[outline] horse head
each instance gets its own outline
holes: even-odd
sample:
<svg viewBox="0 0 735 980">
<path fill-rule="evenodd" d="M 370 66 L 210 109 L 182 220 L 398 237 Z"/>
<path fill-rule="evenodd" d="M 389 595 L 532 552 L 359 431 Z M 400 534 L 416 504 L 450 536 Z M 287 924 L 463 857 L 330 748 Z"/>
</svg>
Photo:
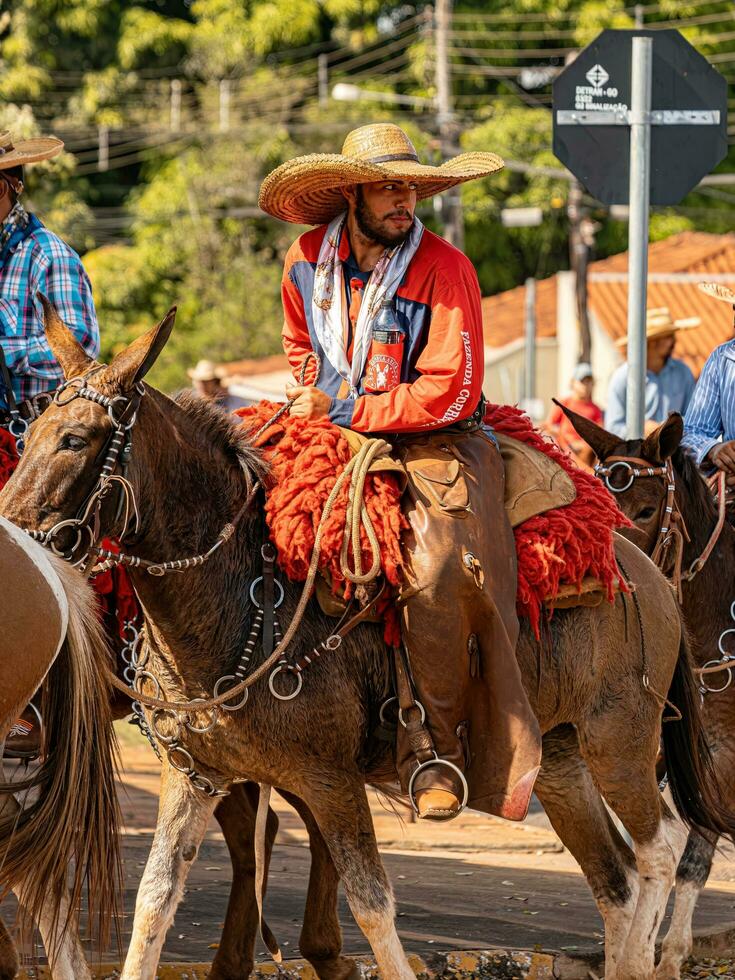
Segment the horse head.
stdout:
<svg viewBox="0 0 735 980">
<path fill-rule="evenodd" d="M 595 453 L 599 462 L 597 470 L 614 496 L 617 504 L 636 526 L 620 531 L 650 556 L 658 543 L 666 506 L 668 481 L 663 471 L 679 447 L 683 434 L 683 420 L 680 414 L 673 413 L 645 439 L 625 440 L 557 402 L 580 436 Z M 659 478 L 636 478 L 633 470 L 640 470 L 642 477 L 647 477 L 646 467 L 652 469 Z"/>
<path fill-rule="evenodd" d="M 38 294 L 44 309 L 45 332 L 50 347 L 64 374 L 65 380 L 48 409 L 31 426 L 23 455 L 12 478 L 0 494 L 0 511 L 19 526 L 45 533 L 67 521 L 52 544 L 67 556 L 88 544 L 73 523 L 88 506 L 98 487 L 106 459 L 110 459 L 110 447 L 117 445 L 118 457 L 132 436 L 132 413 L 126 411 L 132 400 L 140 400 L 143 379 L 168 340 L 174 323 L 175 309 L 171 310 L 159 324 L 116 355 L 108 366 L 89 357 L 47 298 Z M 107 490 L 99 504 L 97 522 L 107 534 L 123 529 L 113 526 L 119 517 L 118 494 Z M 100 396 L 99 401 L 80 396 L 80 392 L 92 390 Z M 116 433 L 122 433 L 116 443 Z"/>
</svg>

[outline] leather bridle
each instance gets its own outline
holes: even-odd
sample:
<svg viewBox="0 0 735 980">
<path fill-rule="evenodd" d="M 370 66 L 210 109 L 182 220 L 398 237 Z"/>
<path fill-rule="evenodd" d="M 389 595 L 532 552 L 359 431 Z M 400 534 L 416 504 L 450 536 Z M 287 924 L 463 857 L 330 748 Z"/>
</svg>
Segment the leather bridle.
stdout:
<svg viewBox="0 0 735 980">
<path fill-rule="evenodd" d="M 676 480 L 672 462 L 669 457 L 664 465 L 653 466 L 647 461 L 633 456 L 611 456 L 595 466 L 594 471 L 612 493 L 617 494 L 627 491 L 638 478 L 663 478 L 666 483 L 666 496 L 661 514 L 661 520 L 656 542 L 651 558 L 658 567 L 663 569 L 670 550 L 674 548 L 674 567 L 672 578 L 681 604 L 682 600 L 682 582 L 691 581 L 702 569 L 712 554 L 721 534 L 726 518 L 726 497 L 725 472 L 720 472 L 718 479 L 718 520 L 701 554 L 694 559 L 686 571 L 682 570 L 684 543 L 691 540 L 686 525 L 676 500 Z M 621 486 L 612 481 L 616 473 L 625 473 L 628 477 Z"/>
<path fill-rule="evenodd" d="M 115 522 L 120 518 L 124 510 L 123 534 L 129 530 L 131 515 L 137 530 L 138 516 L 133 489 L 126 477 L 132 446 L 132 431 L 145 390 L 141 382 L 137 383 L 129 396 L 106 396 L 89 385 L 88 380 L 103 368 L 99 365 L 86 374 L 66 381 L 54 392 L 53 403 L 62 407 L 79 398 L 98 404 L 105 409 L 112 424 L 112 430 L 94 461 L 100 468 L 94 487 L 80 508 L 76 517 L 60 521 L 47 531 L 27 530 L 28 534 L 53 552 L 87 573 L 97 553 L 97 547 L 101 534 L 101 512 L 104 501 L 113 493 L 119 494 Z M 71 532 L 76 535 L 70 545 L 63 547 L 59 536 Z"/>
</svg>

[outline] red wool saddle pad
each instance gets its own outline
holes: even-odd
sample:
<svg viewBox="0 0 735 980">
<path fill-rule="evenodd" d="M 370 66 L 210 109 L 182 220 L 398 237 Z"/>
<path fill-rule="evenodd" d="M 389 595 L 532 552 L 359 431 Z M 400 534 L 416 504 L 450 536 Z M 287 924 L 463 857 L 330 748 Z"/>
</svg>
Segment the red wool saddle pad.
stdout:
<svg viewBox="0 0 735 980">
<path fill-rule="evenodd" d="M 602 483 L 581 469 L 555 445 L 546 441 L 522 412 L 514 407 L 489 405 L 484 418 L 490 426 L 547 454 L 569 474 L 577 490 L 577 499 L 570 504 L 533 517 L 515 529 L 518 564 L 517 606 L 519 615 L 528 617 L 538 636 L 542 604 L 555 597 L 563 584 L 580 588 L 585 577 L 598 578 L 611 601 L 619 574 L 613 547 L 613 529 L 629 524 Z M 305 580 L 317 530 L 325 504 L 338 476 L 352 456 L 350 446 L 341 431 L 327 419 L 307 422 L 284 415 L 257 439 L 271 465 L 273 482 L 267 494 L 266 518 L 272 541 L 277 548 L 279 566 L 293 581 Z M 366 505 L 381 545 L 383 572 L 390 585 L 400 585 L 402 561 L 399 537 L 406 524 L 400 508 L 401 493 L 396 477 L 388 472 L 369 474 L 364 488 Z M 349 585 L 341 574 L 340 561 L 348 494 L 346 486 L 330 514 L 322 541 L 320 568 L 328 572 L 336 595 L 349 595 Z M 275 403 L 263 402 L 237 411 L 250 432 L 259 430 L 281 406 Z M 399 637 L 394 612 L 387 620 L 386 638 L 390 641 Z M 372 560 L 366 535 L 362 532 L 363 562 L 368 566 Z"/>
</svg>

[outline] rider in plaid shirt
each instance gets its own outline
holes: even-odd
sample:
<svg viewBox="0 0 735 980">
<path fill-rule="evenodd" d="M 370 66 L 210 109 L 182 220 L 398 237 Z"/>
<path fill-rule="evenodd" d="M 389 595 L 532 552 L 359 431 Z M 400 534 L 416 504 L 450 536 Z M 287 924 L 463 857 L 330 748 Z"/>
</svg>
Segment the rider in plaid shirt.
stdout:
<svg viewBox="0 0 735 980">
<path fill-rule="evenodd" d="M 38 395 L 55 389 L 63 379 L 63 373 L 53 357 L 44 334 L 42 307 L 37 297 L 39 291 L 47 296 L 90 356 L 95 357 L 99 351 L 99 332 L 90 283 L 78 255 L 57 236 L 51 232 L 33 215 L 26 212 L 18 199 L 24 187 L 21 162 L 31 162 L 57 154 L 63 146 L 60 141 L 48 139 L 13 142 L 11 135 L 3 132 L 0 136 L 0 344 L 9 372 L 16 402 L 32 405 L 29 400 Z M 0 411 L 9 407 L 4 387 L 0 384 Z M 33 418 L 37 412 L 29 410 L 22 412 L 26 418 Z"/>
</svg>

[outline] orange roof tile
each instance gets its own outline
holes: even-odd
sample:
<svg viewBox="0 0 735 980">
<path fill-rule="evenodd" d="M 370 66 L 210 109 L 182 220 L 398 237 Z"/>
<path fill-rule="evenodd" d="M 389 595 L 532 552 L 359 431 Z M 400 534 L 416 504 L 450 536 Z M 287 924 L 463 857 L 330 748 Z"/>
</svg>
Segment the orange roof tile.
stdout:
<svg viewBox="0 0 735 980">
<path fill-rule="evenodd" d="M 709 298 L 697 290 L 697 281 L 712 275 L 732 275 L 735 289 L 735 234 L 717 235 L 698 232 L 684 232 L 649 245 L 649 267 L 648 304 L 649 308 L 668 306 L 675 319 L 699 316 L 703 322 L 700 326 L 679 335 L 676 351 L 698 374 L 707 356 L 719 344 L 733 336 L 733 314 L 728 305 Z M 624 252 L 590 264 L 588 289 L 590 306 L 600 324 L 614 340 L 625 334 L 627 321 L 627 280 L 621 277 L 627 274 L 628 253 Z M 493 347 L 501 346 L 523 337 L 525 287 L 518 287 L 482 300 L 485 343 Z M 551 337 L 556 335 L 556 276 L 537 283 L 537 319 L 539 337 Z M 688 273 L 694 278 L 691 282 L 658 282 L 654 277 L 668 273 Z M 606 281 L 600 280 L 602 275 L 612 277 Z"/>
<path fill-rule="evenodd" d="M 493 347 L 501 347 L 524 336 L 525 308 L 525 286 L 520 286 L 513 289 L 482 299 L 483 331 L 486 345 Z M 556 276 L 537 282 L 536 291 L 537 335 L 541 337 L 554 337 L 556 333 L 556 323 L 557 289 Z"/>
<path fill-rule="evenodd" d="M 648 308 L 668 307 L 674 320 L 697 316 L 703 321 L 698 327 L 678 334 L 675 354 L 687 362 L 697 376 L 707 357 L 715 347 L 733 337 L 733 312 L 728 305 L 714 300 L 699 291 L 696 283 L 713 275 L 733 275 L 735 284 L 735 234 L 717 235 L 694 232 L 685 232 L 651 245 L 649 249 L 649 274 L 686 273 L 696 277 L 696 281 L 684 282 L 648 280 Z M 627 272 L 627 252 L 590 264 L 591 277 L 588 286 L 590 305 L 603 328 L 615 340 L 625 335 L 627 327 L 627 281 L 600 281 L 595 278 L 598 273 Z"/>
</svg>

